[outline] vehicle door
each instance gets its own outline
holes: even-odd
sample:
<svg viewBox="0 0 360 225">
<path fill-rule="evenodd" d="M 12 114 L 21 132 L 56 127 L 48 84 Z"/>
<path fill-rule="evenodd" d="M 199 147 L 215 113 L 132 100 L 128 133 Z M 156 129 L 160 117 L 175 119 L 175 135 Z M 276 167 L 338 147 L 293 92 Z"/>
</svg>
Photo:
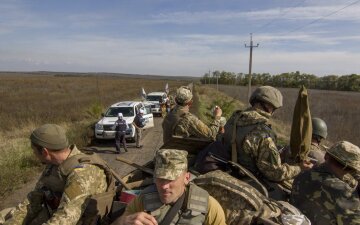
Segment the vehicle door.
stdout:
<svg viewBox="0 0 360 225">
<path fill-rule="evenodd" d="M 149 128 L 154 127 L 154 120 L 153 115 L 151 111 L 151 105 L 153 104 L 149 103 L 144 103 L 142 106 L 145 112 L 143 116 L 146 120 L 146 124 L 144 128 Z"/>
</svg>

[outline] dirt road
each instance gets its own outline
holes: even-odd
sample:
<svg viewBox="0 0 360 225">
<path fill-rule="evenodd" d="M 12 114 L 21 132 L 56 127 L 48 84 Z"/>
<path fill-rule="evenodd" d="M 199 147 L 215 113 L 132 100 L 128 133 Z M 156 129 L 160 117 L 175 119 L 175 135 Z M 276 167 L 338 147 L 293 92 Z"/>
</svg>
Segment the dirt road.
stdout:
<svg viewBox="0 0 360 225">
<path fill-rule="evenodd" d="M 162 126 L 161 128 L 162 118 L 156 117 L 154 119 L 154 128 L 147 129 L 143 132 L 142 139 L 142 143 L 143 147 L 141 149 L 135 148 L 135 143 L 128 143 L 128 152 L 119 155 L 115 153 L 114 141 L 101 142 L 101 144 L 97 144 L 94 146 L 89 146 L 87 149 L 95 152 L 108 162 L 111 168 L 112 168 L 122 177 L 133 170 L 134 168 L 116 160 L 116 156 L 120 156 L 128 160 L 130 160 L 142 165 L 151 160 L 154 154 L 155 150 L 159 148 L 162 144 Z M 27 193 L 33 189 L 36 183 L 38 176 L 33 181 L 28 183 L 21 188 L 15 191 L 10 195 L 0 201 L 0 210 L 9 207 L 15 206 L 24 199 L 26 198 Z"/>
</svg>

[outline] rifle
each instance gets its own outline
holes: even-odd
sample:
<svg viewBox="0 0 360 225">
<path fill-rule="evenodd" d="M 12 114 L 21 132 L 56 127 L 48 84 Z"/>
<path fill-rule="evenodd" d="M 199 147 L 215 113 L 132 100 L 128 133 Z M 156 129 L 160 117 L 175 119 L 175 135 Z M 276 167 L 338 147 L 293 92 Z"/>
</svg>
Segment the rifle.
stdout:
<svg viewBox="0 0 360 225">
<path fill-rule="evenodd" d="M 267 197 L 268 197 L 268 192 L 264 185 L 248 170 L 244 167 L 239 164 L 234 162 L 230 160 L 225 159 L 213 153 L 209 152 L 208 155 L 212 158 L 222 163 L 226 164 L 230 166 L 238 169 L 239 171 L 240 172 L 253 180 L 261 189 L 263 194 Z"/>
</svg>

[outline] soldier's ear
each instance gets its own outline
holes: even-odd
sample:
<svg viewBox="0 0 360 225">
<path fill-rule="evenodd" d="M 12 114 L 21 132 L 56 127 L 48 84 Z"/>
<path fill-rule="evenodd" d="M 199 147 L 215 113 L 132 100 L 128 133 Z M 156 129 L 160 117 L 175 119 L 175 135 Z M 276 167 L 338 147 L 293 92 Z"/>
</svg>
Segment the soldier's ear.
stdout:
<svg viewBox="0 0 360 225">
<path fill-rule="evenodd" d="M 184 181 L 185 185 L 188 185 L 190 181 L 191 175 L 189 172 L 185 172 Z"/>
</svg>

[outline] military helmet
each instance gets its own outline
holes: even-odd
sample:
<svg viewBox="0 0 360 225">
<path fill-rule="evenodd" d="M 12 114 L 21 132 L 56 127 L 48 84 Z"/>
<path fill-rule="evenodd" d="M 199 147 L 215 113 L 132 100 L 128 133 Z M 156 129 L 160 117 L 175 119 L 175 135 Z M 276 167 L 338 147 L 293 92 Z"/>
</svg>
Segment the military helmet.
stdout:
<svg viewBox="0 0 360 225">
<path fill-rule="evenodd" d="M 329 155 L 330 155 L 340 163 L 346 167 L 349 167 L 356 170 L 360 173 L 360 151 L 359 147 L 349 142 L 345 141 L 341 141 L 336 143 L 331 147 L 332 148 L 326 150 Z"/>
<path fill-rule="evenodd" d="M 258 87 L 252 94 L 249 101 L 252 106 L 255 101 L 265 102 L 273 106 L 276 110 L 277 109 L 283 106 L 283 97 L 280 91 L 277 89 L 273 87 L 269 86 L 260 86 L 262 87 Z"/>
<path fill-rule="evenodd" d="M 181 87 L 177 89 L 176 93 L 176 97 L 175 98 L 176 102 L 182 105 L 187 103 L 191 101 L 193 96 L 191 90 L 188 86 L 181 86 Z"/>
<path fill-rule="evenodd" d="M 317 135 L 325 139 L 326 139 L 327 135 L 327 126 L 325 122 L 322 119 L 318 118 L 312 118 L 312 126 L 313 130 L 312 133 L 313 135 Z"/>
<path fill-rule="evenodd" d="M 30 138 L 31 142 L 42 147 L 47 148 L 51 150 L 61 150 L 67 148 L 69 144 L 67 139 L 65 130 L 60 126 L 55 124 L 45 124 L 37 128 L 31 133 Z"/>
</svg>

